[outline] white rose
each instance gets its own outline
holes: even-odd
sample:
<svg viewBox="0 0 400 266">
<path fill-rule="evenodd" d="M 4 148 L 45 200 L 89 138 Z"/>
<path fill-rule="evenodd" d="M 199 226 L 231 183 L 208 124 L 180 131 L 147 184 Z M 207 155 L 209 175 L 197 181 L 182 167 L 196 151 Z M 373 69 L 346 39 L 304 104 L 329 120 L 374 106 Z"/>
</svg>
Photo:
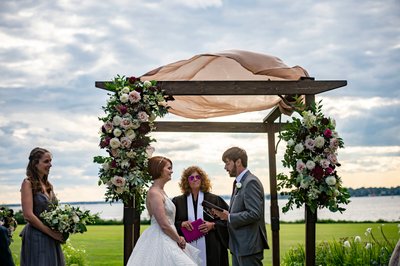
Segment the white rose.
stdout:
<svg viewBox="0 0 400 266">
<path fill-rule="evenodd" d="M 77 223 L 81 220 L 80 219 L 77 215 L 73 215 L 72 218 L 72 220 L 76 223 Z"/>
<path fill-rule="evenodd" d="M 144 80 L 143 86 L 146 88 L 148 88 L 152 86 L 151 82 L 146 80 L 145 82 Z"/>
<path fill-rule="evenodd" d="M 320 136 L 319 136 L 315 138 L 315 142 L 313 143 L 315 143 L 315 147 L 320 148 L 322 148 L 323 147 L 325 142 L 324 137 Z"/>
<path fill-rule="evenodd" d="M 127 152 L 126 155 L 128 158 L 134 158 L 136 154 L 136 153 L 131 150 L 132 151 Z"/>
<path fill-rule="evenodd" d="M 121 162 L 121 167 L 123 168 L 127 168 L 131 165 L 130 164 L 129 160 L 125 160 Z"/>
<path fill-rule="evenodd" d="M 292 147 L 295 143 L 293 139 L 289 139 L 287 143 L 287 146 L 291 147 L 291 145 Z"/>
<path fill-rule="evenodd" d="M 300 143 L 296 145 L 294 149 L 297 154 L 299 154 L 304 150 L 304 146 Z"/>
<path fill-rule="evenodd" d="M 116 190 L 117 194 L 121 194 L 125 191 L 124 187 L 116 187 L 115 192 Z"/>
<path fill-rule="evenodd" d="M 333 176 L 328 176 L 325 180 L 325 181 L 328 185 L 332 186 L 336 184 L 336 178 Z"/>
<path fill-rule="evenodd" d="M 122 132 L 119 128 L 115 128 L 113 131 L 114 136 L 117 137 L 121 136 Z"/>
<path fill-rule="evenodd" d="M 106 162 L 102 164 L 102 168 L 106 171 L 108 171 L 110 168 L 109 163 Z"/>
<path fill-rule="evenodd" d="M 238 182 L 237 184 L 236 182 L 236 188 L 239 189 L 242 187 L 242 183 Z"/>
<path fill-rule="evenodd" d="M 121 90 L 121 92 L 126 94 L 130 92 L 130 88 L 126 86 L 122 88 L 124 89 Z"/>
<path fill-rule="evenodd" d="M 112 138 L 110 141 L 110 145 L 112 149 L 116 149 L 120 147 L 120 142 L 118 138 Z"/>
<path fill-rule="evenodd" d="M 116 115 L 113 119 L 113 123 L 115 126 L 119 126 L 122 120 L 122 118 L 121 117 L 117 115 L 117 117 Z"/>
<path fill-rule="evenodd" d="M 315 168 L 315 163 L 313 161 L 309 160 L 306 162 L 306 165 L 307 169 L 311 170 Z"/>
<path fill-rule="evenodd" d="M 152 157 L 153 152 L 154 154 L 155 148 L 149 145 L 149 146 L 146 147 L 146 152 L 148 156 L 148 157 Z"/>
<path fill-rule="evenodd" d="M 119 98 L 122 103 L 127 103 L 129 99 L 129 95 L 124 93 L 125 94 L 122 94 Z"/>
<path fill-rule="evenodd" d="M 125 132 L 126 137 L 127 137 L 131 140 L 135 139 L 136 137 L 136 132 L 135 134 L 134 130 L 130 129 Z"/>
</svg>

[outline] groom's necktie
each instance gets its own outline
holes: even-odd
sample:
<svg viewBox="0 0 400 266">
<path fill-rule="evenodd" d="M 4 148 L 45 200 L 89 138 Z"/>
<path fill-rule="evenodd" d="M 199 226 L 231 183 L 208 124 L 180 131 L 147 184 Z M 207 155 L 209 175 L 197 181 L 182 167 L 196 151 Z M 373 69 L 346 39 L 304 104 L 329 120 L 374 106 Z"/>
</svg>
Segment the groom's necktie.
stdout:
<svg viewBox="0 0 400 266">
<path fill-rule="evenodd" d="M 237 183 L 236 178 L 233 183 L 232 194 L 231 193 L 231 197 L 232 199 L 234 194 L 236 183 Z"/>
</svg>

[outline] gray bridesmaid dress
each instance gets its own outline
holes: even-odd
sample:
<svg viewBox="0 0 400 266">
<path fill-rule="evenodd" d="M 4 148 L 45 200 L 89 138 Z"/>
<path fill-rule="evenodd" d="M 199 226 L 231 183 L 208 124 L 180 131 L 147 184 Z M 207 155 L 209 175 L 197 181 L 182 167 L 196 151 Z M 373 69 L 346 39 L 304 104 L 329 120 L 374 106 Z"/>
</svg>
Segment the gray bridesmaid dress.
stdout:
<svg viewBox="0 0 400 266">
<path fill-rule="evenodd" d="M 22 240 L 20 264 L 22 266 L 64 266 L 65 264 L 64 256 L 59 242 L 34 227 L 28 223 L 24 228 L 21 233 Z M 43 211 L 47 210 L 52 203 L 44 193 L 36 193 L 33 197 L 33 212 L 38 217 Z"/>
</svg>

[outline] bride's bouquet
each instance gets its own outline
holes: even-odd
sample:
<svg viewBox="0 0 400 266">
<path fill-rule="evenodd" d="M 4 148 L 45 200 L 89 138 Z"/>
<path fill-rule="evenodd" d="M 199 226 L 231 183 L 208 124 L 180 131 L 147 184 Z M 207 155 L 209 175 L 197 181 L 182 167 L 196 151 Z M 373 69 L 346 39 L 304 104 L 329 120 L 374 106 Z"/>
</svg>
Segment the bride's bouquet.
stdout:
<svg viewBox="0 0 400 266">
<path fill-rule="evenodd" d="M 57 205 L 53 205 L 50 210 L 45 211 L 40 214 L 40 217 L 44 224 L 48 226 L 54 230 L 62 233 L 65 241 L 69 236 L 69 234 L 79 233 L 83 233 L 87 231 L 86 224 L 93 224 L 98 217 L 98 214 L 92 215 L 88 209 L 83 211 L 78 207 L 74 207 L 67 204 L 63 206 Z"/>
</svg>

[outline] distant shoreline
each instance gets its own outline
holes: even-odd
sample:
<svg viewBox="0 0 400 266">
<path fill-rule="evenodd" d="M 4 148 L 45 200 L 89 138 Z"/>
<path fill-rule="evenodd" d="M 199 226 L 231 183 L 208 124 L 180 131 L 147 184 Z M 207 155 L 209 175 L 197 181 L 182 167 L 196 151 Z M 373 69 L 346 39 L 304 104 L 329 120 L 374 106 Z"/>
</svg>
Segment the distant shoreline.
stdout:
<svg viewBox="0 0 400 266">
<path fill-rule="evenodd" d="M 110 205 L 115 204 L 122 204 L 122 201 L 113 202 L 99 201 L 74 201 L 72 202 L 60 202 L 60 204 L 79 205 L 83 205 L 83 204 L 87 205 L 102 204 L 109 203 Z M 350 197 L 362 198 L 360 197 L 371 197 L 369 198 L 376 197 L 387 197 L 400 196 L 400 194 L 395 194 L 393 195 L 373 195 L 359 196 L 355 195 Z M 1 204 L 0 202 L 0 206 L 11 207 L 21 207 L 21 203 L 7 204 Z M 230 195 L 221 195 L 222 199 L 228 200 L 230 199 Z M 285 199 L 287 199 L 287 197 L 278 195 L 278 200 Z M 265 200 L 270 200 L 270 196 L 271 195 L 267 194 L 265 196 Z"/>
</svg>

